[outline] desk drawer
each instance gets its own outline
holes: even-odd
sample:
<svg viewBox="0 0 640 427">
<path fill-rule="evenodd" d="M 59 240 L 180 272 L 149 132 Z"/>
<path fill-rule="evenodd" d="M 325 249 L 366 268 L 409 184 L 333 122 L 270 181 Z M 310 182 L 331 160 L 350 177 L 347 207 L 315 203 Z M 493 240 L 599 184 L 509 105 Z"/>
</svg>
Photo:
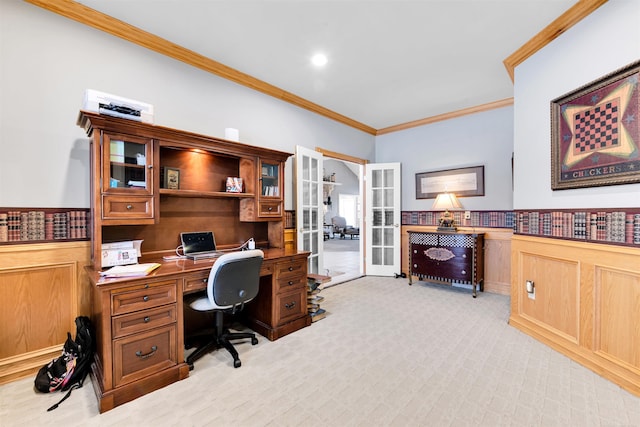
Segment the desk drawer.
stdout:
<svg viewBox="0 0 640 427">
<path fill-rule="evenodd" d="M 305 288 L 307 281 L 305 276 L 300 275 L 294 276 L 281 278 L 277 279 L 275 283 L 275 293 L 286 292 L 291 291 L 295 289 L 301 289 Z"/>
<path fill-rule="evenodd" d="M 123 290 L 113 291 L 111 297 L 111 309 L 112 315 L 118 315 L 151 308 L 176 302 L 177 284 L 174 280 L 143 284 Z"/>
<path fill-rule="evenodd" d="M 274 274 L 277 278 L 281 278 L 299 276 L 306 276 L 306 259 L 294 259 L 284 262 L 278 262 L 275 266 L 275 270 Z"/>
<path fill-rule="evenodd" d="M 168 368 L 177 365 L 177 329 L 175 324 L 115 340 L 113 344 L 113 370 L 114 386 L 117 387 L 126 384 Z"/>
<path fill-rule="evenodd" d="M 183 283 L 183 293 L 191 293 L 206 290 L 208 281 L 209 273 L 209 269 L 205 272 L 185 277 Z"/>
<path fill-rule="evenodd" d="M 132 313 L 112 318 L 112 330 L 113 338 L 117 338 L 152 329 L 157 327 L 175 323 L 177 319 L 177 309 L 175 304 L 171 304 L 166 306 Z"/>
<path fill-rule="evenodd" d="M 103 198 L 103 220 L 116 219 L 154 219 L 153 204 L 153 196 L 123 196 L 105 195 Z"/>
<path fill-rule="evenodd" d="M 261 201 L 259 204 L 259 217 L 278 217 L 282 216 L 282 202 L 276 201 Z"/>
<path fill-rule="evenodd" d="M 276 311 L 276 324 L 279 325 L 283 324 L 306 315 L 307 309 L 307 303 L 306 290 L 303 289 L 274 296 L 274 304 Z"/>
</svg>

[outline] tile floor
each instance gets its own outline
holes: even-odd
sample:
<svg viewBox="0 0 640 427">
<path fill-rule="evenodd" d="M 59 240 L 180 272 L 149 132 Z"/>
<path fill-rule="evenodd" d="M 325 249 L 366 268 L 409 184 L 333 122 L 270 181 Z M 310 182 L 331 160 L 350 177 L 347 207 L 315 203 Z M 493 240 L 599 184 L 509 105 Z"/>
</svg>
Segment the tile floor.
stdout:
<svg viewBox="0 0 640 427">
<path fill-rule="evenodd" d="M 361 277 L 359 266 L 361 256 L 359 246 L 361 242 L 357 239 L 341 239 L 337 238 L 325 241 L 324 258 L 323 262 L 324 267 L 321 273 L 333 277 L 330 282 L 325 283 L 323 287 L 331 286 Z"/>
</svg>

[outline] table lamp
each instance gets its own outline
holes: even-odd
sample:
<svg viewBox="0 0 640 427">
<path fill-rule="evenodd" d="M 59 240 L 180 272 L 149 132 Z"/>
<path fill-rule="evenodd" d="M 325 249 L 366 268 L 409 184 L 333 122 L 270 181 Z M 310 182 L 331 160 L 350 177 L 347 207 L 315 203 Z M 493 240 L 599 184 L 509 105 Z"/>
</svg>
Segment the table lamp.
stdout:
<svg viewBox="0 0 640 427">
<path fill-rule="evenodd" d="M 432 208 L 434 210 L 443 211 L 439 221 L 438 231 L 449 232 L 456 232 L 457 230 L 454 224 L 454 219 L 449 210 L 458 210 L 463 209 L 455 194 L 446 192 L 437 195 Z"/>
</svg>

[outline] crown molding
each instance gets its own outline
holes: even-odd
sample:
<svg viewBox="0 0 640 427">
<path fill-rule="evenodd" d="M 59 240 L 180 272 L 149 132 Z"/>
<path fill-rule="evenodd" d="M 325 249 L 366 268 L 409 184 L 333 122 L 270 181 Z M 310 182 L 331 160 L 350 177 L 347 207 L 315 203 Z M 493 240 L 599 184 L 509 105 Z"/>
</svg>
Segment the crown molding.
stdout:
<svg viewBox="0 0 640 427">
<path fill-rule="evenodd" d="M 503 62 L 513 83 L 514 80 L 514 71 L 515 67 L 543 48 L 552 41 L 609 0 L 579 0 L 579 1 L 516 51 L 504 60 Z"/>
<path fill-rule="evenodd" d="M 270 84 L 192 51 L 176 44 L 79 3 L 71 0 L 24 0 L 27 2 L 65 17 L 115 36 L 218 76 L 323 116 L 375 136 L 376 129 L 367 125 L 335 112 Z"/>
<path fill-rule="evenodd" d="M 380 135 L 492 109 L 514 104 L 512 98 L 481 105 L 376 130 L 372 127 L 335 112 L 277 87 L 178 45 L 72 0 L 23 0 L 29 3 L 125 40 L 249 88 L 281 100 L 372 135 Z M 576 4 L 514 53 L 503 61 L 512 80 L 514 76 L 514 68 L 607 1 L 608 0 L 579 0 Z"/>
<path fill-rule="evenodd" d="M 504 107 L 507 106 L 513 105 L 514 101 L 513 98 L 507 98 L 502 100 L 492 102 L 451 112 L 446 113 L 421 119 L 380 129 L 377 131 L 376 135 L 382 135 L 408 129 L 451 119 L 467 115 Z"/>
</svg>

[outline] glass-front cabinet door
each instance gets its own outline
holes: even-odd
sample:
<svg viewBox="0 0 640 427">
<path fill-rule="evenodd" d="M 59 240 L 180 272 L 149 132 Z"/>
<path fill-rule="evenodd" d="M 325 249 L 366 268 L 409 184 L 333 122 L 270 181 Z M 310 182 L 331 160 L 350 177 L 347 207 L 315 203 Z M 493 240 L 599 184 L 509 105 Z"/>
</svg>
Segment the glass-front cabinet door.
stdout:
<svg viewBox="0 0 640 427">
<path fill-rule="evenodd" d="M 260 178 L 261 185 L 261 198 L 270 197 L 281 198 L 280 185 L 280 162 L 260 160 L 261 180 Z"/>
<path fill-rule="evenodd" d="M 122 194 L 152 194 L 153 190 L 153 152 L 151 139 L 119 134 L 113 134 L 104 132 L 102 136 L 103 158 L 102 189 L 103 193 Z"/>
<path fill-rule="evenodd" d="M 259 189 L 260 193 L 258 198 L 259 202 L 258 211 L 258 216 L 265 218 L 277 218 L 282 217 L 283 213 L 282 208 L 282 163 L 277 161 L 273 161 L 261 159 L 259 165 L 260 181 Z"/>
</svg>

